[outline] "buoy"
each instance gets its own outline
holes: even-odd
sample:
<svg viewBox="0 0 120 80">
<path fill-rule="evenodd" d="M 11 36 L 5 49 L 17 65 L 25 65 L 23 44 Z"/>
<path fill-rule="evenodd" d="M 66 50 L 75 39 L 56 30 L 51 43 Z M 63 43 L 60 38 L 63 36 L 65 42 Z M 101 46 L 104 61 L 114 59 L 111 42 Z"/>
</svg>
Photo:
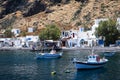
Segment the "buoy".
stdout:
<svg viewBox="0 0 120 80">
<path fill-rule="evenodd" d="M 66 70 L 65 73 L 70 73 L 70 70 Z"/>
<path fill-rule="evenodd" d="M 55 75 L 56 73 L 56 71 L 52 71 L 51 74 L 51 75 Z"/>
</svg>

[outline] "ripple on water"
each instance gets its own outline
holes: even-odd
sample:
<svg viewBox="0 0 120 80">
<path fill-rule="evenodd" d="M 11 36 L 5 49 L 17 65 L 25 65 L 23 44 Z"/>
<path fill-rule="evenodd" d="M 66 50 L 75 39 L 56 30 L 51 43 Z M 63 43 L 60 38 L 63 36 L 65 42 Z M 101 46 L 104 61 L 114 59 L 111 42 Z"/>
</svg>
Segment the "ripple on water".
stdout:
<svg viewBox="0 0 120 80">
<path fill-rule="evenodd" d="M 88 55 L 89 54 L 91 53 L 87 53 L 89 52 L 85 50 L 81 51 L 79 50 L 73 51 L 64 51 L 62 57 L 58 59 L 42 59 L 38 60 L 34 59 L 35 55 L 35 52 L 25 51 L 17 50 L 19 51 L 0 51 L 0 80 L 119 80 L 120 78 L 119 73 L 120 75 L 120 66 L 119 68 L 120 62 L 120 56 L 119 52 L 117 53 L 113 56 L 108 58 L 109 60 L 109 61 L 103 68 L 92 70 L 76 70 L 72 62 L 72 58 L 76 57 L 81 59 Z M 52 70 L 53 71 L 56 71 L 56 73 L 55 75 L 51 75 Z M 70 73 L 67 73 L 64 71 L 69 70 L 70 70 Z"/>
</svg>

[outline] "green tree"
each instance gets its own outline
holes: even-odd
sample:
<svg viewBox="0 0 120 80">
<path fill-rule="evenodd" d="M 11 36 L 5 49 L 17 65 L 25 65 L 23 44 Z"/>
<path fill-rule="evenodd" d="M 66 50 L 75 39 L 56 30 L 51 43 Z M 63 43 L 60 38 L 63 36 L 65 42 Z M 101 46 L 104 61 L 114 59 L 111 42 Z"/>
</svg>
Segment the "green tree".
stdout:
<svg viewBox="0 0 120 80">
<path fill-rule="evenodd" d="M 95 34 L 99 37 L 102 36 L 100 37 L 105 38 L 105 46 L 109 46 L 110 44 L 114 44 L 116 40 L 117 40 L 120 35 L 119 31 L 117 29 L 117 20 L 110 19 L 106 21 L 101 21 L 98 28 L 96 28 L 96 30 Z"/>
<path fill-rule="evenodd" d="M 10 31 L 12 30 L 10 29 L 6 29 L 4 33 L 5 37 L 10 38 L 14 36 L 14 33 Z"/>
<path fill-rule="evenodd" d="M 44 29 L 40 32 L 39 37 L 41 40 L 58 40 L 60 38 L 60 34 L 61 34 L 60 30 L 56 25 L 52 24 L 51 25 L 47 25 L 45 29 Z"/>
</svg>

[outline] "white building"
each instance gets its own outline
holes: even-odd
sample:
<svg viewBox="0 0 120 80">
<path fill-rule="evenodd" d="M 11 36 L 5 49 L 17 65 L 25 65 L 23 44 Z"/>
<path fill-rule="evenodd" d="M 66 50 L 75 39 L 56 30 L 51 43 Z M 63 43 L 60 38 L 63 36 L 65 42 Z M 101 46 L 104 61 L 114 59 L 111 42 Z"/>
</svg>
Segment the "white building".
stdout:
<svg viewBox="0 0 120 80">
<path fill-rule="evenodd" d="M 11 32 L 13 32 L 16 37 L 20 34 L 20 29 L 12 29 Z"/>
<path fill-rule="evenodd" d="M 26 36 L 26 41 L 31 41 L 35 42 L 39 41 L 39 36 L 35 36 L 31 35 L 32 36 Z"/>
<path fill-rule="evenodd" d="M 37 43 L 39 41 L 39 37 L 37 36 L 25 36 L 27 37 L 23 37 L 11 38 L 0 38 L 0 47 L 5 47 L 3 46 L 10 47 L 20 48 L 23 47 L 30 47 L 34 44 L 31 43 Z"/>
<path fill-rule="evenodd" d="M 39 42 L 39 36 L 35 36 L 31 35 L 32 36 L 26 36 L 26 46 L 28 47 L 32 47 L 35 43 Z"/>
<path fill-rule="evenodd" d="M 120 26 L 120 18 L 117 18 L 117 21 Z"/>
<path fill-rule="evenodd" d="M 78 37 L 77 33 L 78 35 L 78 30 L 68 30 L 66 31 L 62 31 L 61 36 L 62 41 L 64 45 L 65 46 L 69 47 L 73 47 L 73 46 L 77 45 L 77 35 Z"/>
<path fill-rule="evenodd" d="M 92 47 L 93 46 L 93 42 L 97 41 L 96 40 L 96 38 L 93 31 L 91 30 L 87 31 L 82 31 L 84 32 L 79 31 L 78 33 L 78 37 L 77 46 L 80 47 L 87 46 L 91 46 Z"/>
<path fill-rule="evenodd" d="M 100 45 L 99 40 L 102 40 L 97 38 L 96 38 L 96 36 L 95 36 L 95 30 L 99 26 L 99 24 L 101 21 L 107 21 L 108 19 L 107 18 L 104 18 L 104 19 L 95 19 L 94 23 L 95 22 L 94 25 L 92 26 L 92 29 L 88 31 L 85 32 L 84 31 L 80 31 L 78 32 L 78 46 L 82 46 L 82 44 L 85 46 L 93 46 L 98 44 L 100 46 L 104 47 L 104 43 L 103 42 Z M 118 24 L 120 24 L 120 18 L 117 18 L 117 22 L 118 22 Z M 83 44 L 84 42 L 85 44 Z M 81 29 L 80 29 L 81 30 Z M 82 44 L 81 44 L 82 43 Z"/>
<path fill-rule="evenodd" d="M 29 27 L 28 30 L 28 32 L 34 32 L 34 28 L 33 27 Z"/>
<path fill-rule="evenodd" d="M 98 24 L 102 21 L 105 21 L 109 19 L 104 18 L 106 19 L 95 19 L 94 22 L 95 22 L 93 26 L 92 27 L 92 32 L 95 32 L 95 29 L 100 25 Z"/>
<path fill-rule="evenodd" d="M 95 33 L 95 29 L 100 25 L 98 24 L 102 21 L 105 21 L 109 19 L 104 18 L 106 19 L 95 19 L 94 24 L 92 27 L 92 29 L 88 31 L 84 31 L 84 28 L 80 27 L 79 30 L 71 30 L 62 32 L 62 39 L 65 38 L 67 38 L 68 47 L 72 47 L 70 46 L 74 47 L 73 43 L 74 44 L 76 44 L 74 45 L 79 47 L 90 46 L 88 47 L 96 46 L 98 44 L 98 40 L 100 39 L 96 38 Z M 120 24 L 120 18 L 116 19 L 119 21 Z M 104 44 L 100 45 L 103 46 L 104 46 Z"/>
</svg>

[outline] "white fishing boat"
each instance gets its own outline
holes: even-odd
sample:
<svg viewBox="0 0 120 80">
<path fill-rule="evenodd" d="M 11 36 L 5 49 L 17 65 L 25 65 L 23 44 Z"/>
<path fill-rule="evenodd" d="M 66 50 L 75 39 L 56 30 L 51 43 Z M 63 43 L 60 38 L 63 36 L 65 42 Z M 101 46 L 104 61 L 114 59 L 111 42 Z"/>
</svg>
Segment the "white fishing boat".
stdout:
<svg viewBox="0 0 120 80">
<path fill-rule="evenodd" d="M 91 55 L 88 55 L 87 59 L 83 61 L 77 60 L 75 57 L 73 61 L 75 65 L 76 69 L 90 69 L 99 68 L 104 66 L 104 64 L 108 62 L 108 59 L 104 58 L 100 58 L 100 56 L 96 54 L 93 53 L 93 51 Z"/>
</svg>

